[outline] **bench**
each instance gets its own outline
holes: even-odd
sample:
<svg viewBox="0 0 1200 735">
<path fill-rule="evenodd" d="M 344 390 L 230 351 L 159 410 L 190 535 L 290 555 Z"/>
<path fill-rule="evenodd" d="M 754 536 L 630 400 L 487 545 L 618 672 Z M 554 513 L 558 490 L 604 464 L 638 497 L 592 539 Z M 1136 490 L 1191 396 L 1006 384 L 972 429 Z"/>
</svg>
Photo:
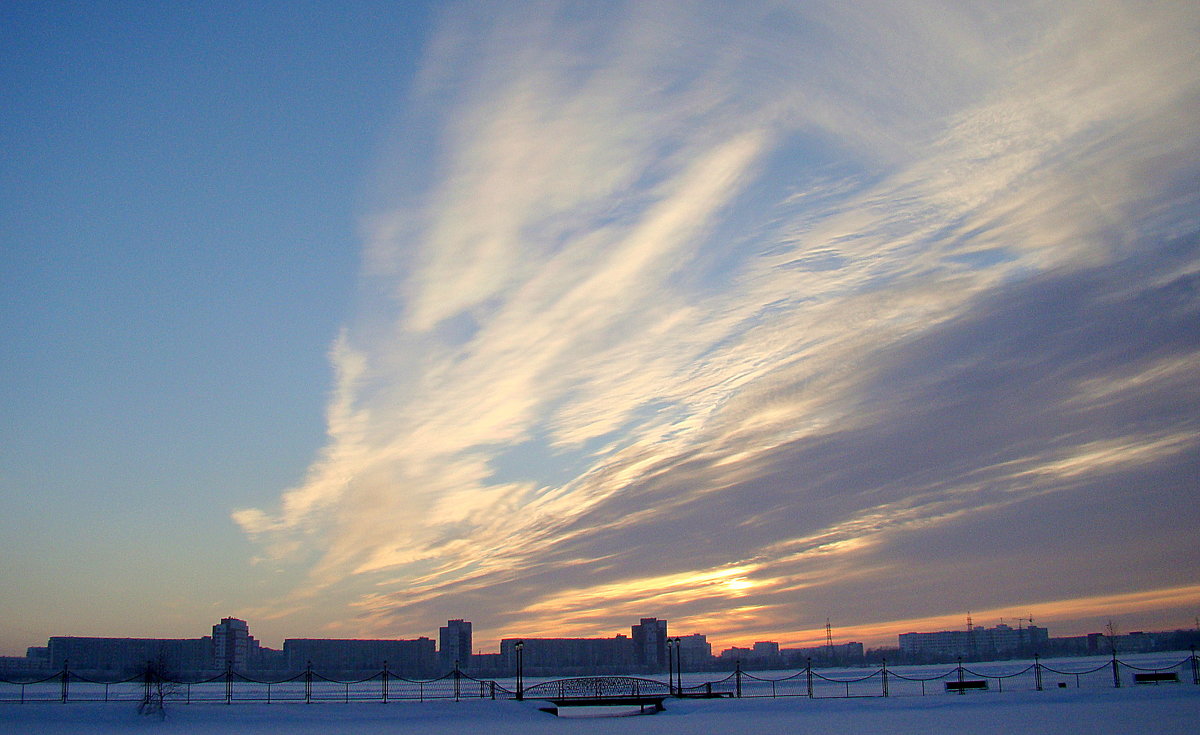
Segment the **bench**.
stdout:
<svg viewBox="0 0 1200 735">
<path fill-rule="evenodd" d="M 637 706 L 640 712 L 645 713 L 648 707 L 651 713 L 661 712 L 665 709 L 663 702 L 666 696 L 624 695 L 610 695 L 612 696 L 576 697 L 553 698 L 547 700 L 555 705 L 554 714 L 558 715 L 557 708 L 582 707 L 630 707 Z"/>
<path fill-rule="evenodd" d="M 1134 673 L 1134 680 L 1136 684 L 1144 684 L 1151 683 L 1156 684 L 1164 682 L 1172 682 L 1177 683 L 1179 680 L 1177 672 L 1147 672 L 1143 673 Z"/>
<path fill-rule="evenodd" d="M 962 681 L 951 681 L 945 682 L 945 691 L 963 693 L 970 690 L 979 691 L 984 691 L 988 690 L 988 684 L 986 680 L 966 680 Z"/>
</svg>

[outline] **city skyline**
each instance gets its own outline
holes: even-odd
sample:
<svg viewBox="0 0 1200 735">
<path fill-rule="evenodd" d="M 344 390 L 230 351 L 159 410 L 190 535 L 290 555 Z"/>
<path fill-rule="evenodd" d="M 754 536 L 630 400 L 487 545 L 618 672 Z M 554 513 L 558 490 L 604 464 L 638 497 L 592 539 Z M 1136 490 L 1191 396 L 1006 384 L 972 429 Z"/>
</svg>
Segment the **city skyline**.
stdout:
<svg viewBox="0 0 1200 735">
<path fill-rule="evenodd" d="M 260 637 L 396 638 L 469 613 L 485 646 L 510 635 L 590 637 L 648 615 L 720 641 L 822 642 L 828 618 L 841 638 L 877 642 L 905 632 L 1029 616 L 1065 634 L 1098 631 L 1109 618 L 1130 629 L 1188 628 L 1200 611 L 1200 252 L 1199 5 L 1125 0 L 873 3 L 403 2 L 52 6 L 19 0 L 0 7 L 0 87 L 5 103 L 0 174 L 0 486 L 0 654 L 59 633 L 167 636 L 227 615 L 253 619 Z"/>
<path fill-rule="evenodd" d="M 888 660 L 895 664 L 931 663 L 955 660 L 986 661 L 1039 656 L 1048 658 L 1108 654 L 1193 650 L 1200 639 L 1200 628 L 1165 631 L 1125 631 L 1110 620 L 1103 631 L 1080 636 L 1051 636 L 1048 628 L 1035 625 L 1032 616 L 1018 619 L 1016 628 L 1002 621 L 993 627 L 974 625 L 968 615 L 965 629 L 899 633 L 894 645 L 868 647 L 860 641 L 835 642 L 830 625 L 821 644 L 797 647 L 771 640 L 757 640 L 748 646 L 715 647 L 705 634 L 670 632 L 667 620 L 644 618 L 629 626 L 629 634 L 594 637 L 515 637 L 501 639 L 496 651 L 472 650 L 472 621 L 454 618 L 439 628 L 438 637 L 364 639 L 288 637 L 279 649 L 266 646 L 251 634 L 247 621 L 225 617 L 212 627 L 212 635 L 196 638 L 51 636 L 45 646 L 31 646 L 22 657 L 0 656 L 0 671 L 16 676 L 58 671 L 126 672 L 142 669 L 148 660 L 157 660 L 157 666 L 178 673 L 228 670 L 297 672 L 307 669 L 346 673 L 388 669 L 395 674 L 435 677 L 457 671 L 496 676 L 510 675 L 523 655 L 526 670 L 532 674 L 660 672 L 676 665 L 694 670 L 719 670 L 732 664 L 753 669 L 803 668 L 809 666 L 862 666 Z"/>
<path fill-rule="evenodd" d="M 941 631 L 920 630 L 916 627 L 892 626 L 900 632 L 864 637 L 836 628 L 827 620 L 818 637 L 800 639 L 768 631 L 753 640 L 749 638 L 716 642 L 707 640 L 715 657 L 720 649 L 747 650 L 769 638 L 775 647 L 812 649 L 853 644 L 869 647 L 886 648 L 897 641 L 903 648 L 905 636 L 921 636 L 948 632 L 968 634 L 973 630 L 1010 629 L 1017 634 L 1024 628 L 1045 632 L 1048 628 L 1032 613 L 1010 618 L 988 618 L 975 616 L 968 612 L 956 621 L 945 615 L 924 619 L 928 621 L 949 621 Z M 544 638 L 610 640 L 611 629 L 597 631 L 592 635 L 544 635 L 515 631 L 482 641 L 472 638 L 473 620 L 457 618 L 448 620 L 435 634 L 426 635 L 427 631 L 411 631 L 393 636 L 384 636 L 377 640 L 413 641 L 417 638 L 435 640 L 439 664 L 444 666 L 460 657 L 464 649 L 472 655 L 502 651 L 504 641 Z M 248 634 L 247 621 L 228 615 L 213 627 L 212 643 L 216 650 L 224 650 L 230 645 L 224 642 L 228 629 L 240 630 L 243 642 L 248 640 L 252 645 L 278 649 L 288 640 L 338 640 L 334 638 L 291 634 L 275 645 Z M 1055 637 L 1068 637 L 1140 634 L 1139 626 L 1126 627 L 1122 621 L 1108 618 L 1103 625 L 1085 633 L 1080 630 L 1069 630 Z M 615 634 L 637 643 L 637 629 L 649 622 L 661 626 L 660 636 L 709 639 L 710 635 L 704 631 L 667 631 L 668 620 L 642 617 L 639 624 L 632 624 L 633 635 Z M 155 637 L 141 635 L 119 636 L 90 635 L 84 636 L 69 633 L 50 636 L 48 638 L 126 638 L 148 640 Z M 1191 621 L 1194 625 L 1163 629 L 1167 632 L 1200 632 L 1200 616 Z M 367 636 L 343 636 L 339 640 L 365 640 Z M 166 639 L 179 639 L 183 636 L 167 636 Z"/>
</svg>

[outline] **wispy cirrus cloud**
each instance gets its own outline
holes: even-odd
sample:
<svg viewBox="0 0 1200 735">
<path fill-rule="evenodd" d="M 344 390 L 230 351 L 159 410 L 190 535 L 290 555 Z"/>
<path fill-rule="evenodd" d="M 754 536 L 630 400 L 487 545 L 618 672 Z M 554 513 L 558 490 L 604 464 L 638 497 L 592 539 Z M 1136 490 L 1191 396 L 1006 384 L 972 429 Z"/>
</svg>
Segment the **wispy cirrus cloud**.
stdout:
<svg viewBox="0 0 1200 735">
<path fill-rule="evenodd" d="M 1009 525 L 1012 514 L 1043 507 L 1032 527 L 1068 523 L 1080 499 L 1123 508 L 1133 485 L 1174 511 L 1171 529 L 1185 520 L 1186 468 L 1196 463 L 1196 199 L 1194 179 L 1197 13 L 1174 5 L 1113 4 L 1021 4 L 1005 10 L 936 3 L 868 8 L 782 3 L 731 12 L 719 5 L 525 6 L 503 16 L 470 4 L 447 15 L 413 102 L 435 141 L 419 191 L 374 217 L 366 246 L 368 306 L 331 352 L 340 379 L 329 409 L 330 442 L 302 485 L 283 494 L 279 511 L 238 510 L 235 521 L 287 558 L 300 540 L 319 551 L 300 589 L 342 588 L 371 626 L 425 628 L 441 615 L 473 615 L 485 630 L 593 630 L 643 611 L 722 631 L 809 629 L 835 607 L 863 625 L 933 614 L 932 606 L 982 607 L 1071 596 L 1095 563 L 1118 552 L 1038 538 L 1063 559 L 1044 583 L 980 586 L 970 564 L 992 564 L 950 545 L 964 560 L 958 592 L 919 596 L 897 590 L 868 611 L 853 591 L 903 574 L 936 586 L 938 536 L 967 528 L 1024 537 L 1031 526 Z M 1146 584 L 1177 586 L 1182 578 L 1147 556 Z M 1105 579 L 1102 594 L 1132 592 L 1139 580 Z M 1103 529 L 1127 522 L 1117 509 L 1094 520 Z M 720 623 L 718 611 L 737 608 L 738 625 Z"/>
</svg>

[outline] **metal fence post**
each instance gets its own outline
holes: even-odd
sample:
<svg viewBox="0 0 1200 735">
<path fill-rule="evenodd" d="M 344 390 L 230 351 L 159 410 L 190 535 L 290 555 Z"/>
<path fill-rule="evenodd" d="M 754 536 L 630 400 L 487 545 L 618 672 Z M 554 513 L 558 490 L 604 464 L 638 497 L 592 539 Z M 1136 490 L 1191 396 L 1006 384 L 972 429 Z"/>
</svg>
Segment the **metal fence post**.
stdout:
<svg viewBox="0 0 1200 735">
<path fill-rule="evenodd" d="M 740 667 L 740 659 L 735 662 L 736 698 L 742 698 L 742 671 Z"/>
<path fill-rule="evenodd" d="M 62 704 L 68 702 L 69 684 L 70 675 L 69 668 L 69 660 L 64 660 L 62 675 L 60 696 Z M 23 689 L 22 691 L 22 699 L 23 697 Z"/>
<path fill-rule="evenodd" d="M 233 676 L 232 671 L 232 661 L 227 661 L 224 678 L 225 682 L 225 704 L 231 704 L 232 700 L 232 680 Z"/>
<path fill-rule="evenodd" d="M 456 659 L 454 663 L 453 676 L 453 681 L 454 701 L 458 702 L 460 699 L 461 673 L 459 669 L 459 663 Z"/>
<path fill-rule="evenodd" d="M 305 683 L 305 703 L 310 705 L 312 696 L 312 685 L 313 673 L 311 659 L 307 663 L 304 679 Z"/>
<path fill-rule="evenodd" d="M 1112 656 L 1112 664 L 1111 662 L 1113 677 L 1114 687 L 1118 688 L 1121 686 L 1119 674 L 1119 664 L 1116 656 L 1115 647 Z"/>
<path fill-rule="evenodd" d="M 1193 644 L 1190 648 L 1191 652 L 1190 661 L 1194 686 L 1195 685 L 1200 685 L 1200 666 L 1197 659 L 1195 646 Z"/>
<path fill-rule="evenodd" d="M 386 659 L 383 663 L 382 680 L 381 685 L 382 701 L 387 704 L 389 694 L 388 690 L 389 682 L 389 677 L 388 662 Z"/>
<path fill-rule="evenodd" d="M 143 704 L 148 707 L 152 700 L 152 689 L 153 667 L 153 661 L 147 660 L 144 676 L 144 687 Z"/>
<path fill-rule="evenodd" d="M 964 681 L 964 673 L 961 656 L 957 658 L 957 679 L 960 684 Z M 965 694 L 965 687 L 959 685 L 958 692 L 961 695 Z"/>
<path fill-rule="evenodd" d="M 1034 656 L 1035 685 L 1037 691 L 1043 691 L 1043 685 L 1041 668 L 1039 656 L 1036 652 Z"/>
<path fill-rule="evenodd" d="M 882 658 L 882 693 L 884 697 L 889 697 L 888 680 L 888 674 L 886 666 L 886 658 Z"/>
<path fill-rule="evenodd" d="M 813 688 L 813 682 L 811 662 L 811 656 L 806 659 L 806 670 L 807 696 L 812 699 L 814 695 Z"/>
</svg>

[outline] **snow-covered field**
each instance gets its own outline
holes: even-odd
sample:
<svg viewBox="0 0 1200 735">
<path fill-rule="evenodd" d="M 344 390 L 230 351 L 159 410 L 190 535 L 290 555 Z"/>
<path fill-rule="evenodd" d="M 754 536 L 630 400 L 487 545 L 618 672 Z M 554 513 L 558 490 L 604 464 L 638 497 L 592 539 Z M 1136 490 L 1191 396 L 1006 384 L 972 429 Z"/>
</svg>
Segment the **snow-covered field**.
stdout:
<svg viewBox="0 0 1200 735">
<path fill-rule="evenodd" d="M 1045 691 L 1033 691 L 1031 674 L 1023 674 L 985 693 L 945 694 L 943 682 L 953 665 L 896 668 L 891 686 L 889 698 L 880 696 L 878 676 L 859 684 L 866 697 L 809 699 L 805 696 L 667 700 L 665 712 L 651 715 L 589 719 L 555 717 L 540 710 L 547 702 L 480 699 L 425 701 L 395 701 L 248 703 L 168 703 L 164 717 L 137 715 L 135 697 L 111 702 L 45 701 L 0 704 L 0 733 L 193 733 L 197 735 L 282 733 L 288 735 L 370 733 L 483 733 L 487 735 L 554 733 L 617 733 L 667 735 L 673 733 L 794 733 L 875 733 L 893 735 L 908 733 L 959 733 L 966 735 L 998 733 L 1200 733 L 1200 687 L 1193 684 L 1185 653 L 1121 657 L 1142 670 L 1176 665 L 1181 683 L 1114 687 L 1104 658 L 1043 661 L 1049 667 L 1064 671 L 1096 671 L 1082 678 L 1045 674 Z M 971 669 L 985 676 L 1003 676 L 1023 671 L 1031 661 L 972 664 Z M 863 677 L 871 668 L 820 672 L 836 680 Z M 913 679 L 943 677 L 929 683 L 921 697 Z M 710 674 L 685 675 L 685 684 L 718 678 Z M 763 679 L 779 679 L 794 672 L 753 672 Z M 746 690 L 762 693 L 767 685 L 747 683 Z M 42 699 L 51 701 L 55 690 L 49 684 Z M 841 686 L 828 688 L 832 696 Z"/>
<path fill-rule="evenodd" d="M 667 701 L 667 710 L 659 714 L 603 719 L 564 719 L 539 711 L 540 702 L 478 700 L 463 702 L 235 705 L 207 704 L 170 706 L 164 719 L 138 715 L 132 703 L 43 703 L 0 707 L 0 732 L 33 735 L 41 733 L 147 733 L 335 735 L 373 733 L 393 733 L 517 735 L 595 733 L 662 735 L 708 733 L 791 733 L 820 734 L 877 733 L 890 735 L 942 733 L 969 735 L 1025 733 L 1085 734 L 1108 733 L 1183 733 L 1200 731 L 1200 689 L 1190 684 L 1104 690 L 1084 689 L 975 695 L 812 700 L 805 698 Z"/>
</svg>

